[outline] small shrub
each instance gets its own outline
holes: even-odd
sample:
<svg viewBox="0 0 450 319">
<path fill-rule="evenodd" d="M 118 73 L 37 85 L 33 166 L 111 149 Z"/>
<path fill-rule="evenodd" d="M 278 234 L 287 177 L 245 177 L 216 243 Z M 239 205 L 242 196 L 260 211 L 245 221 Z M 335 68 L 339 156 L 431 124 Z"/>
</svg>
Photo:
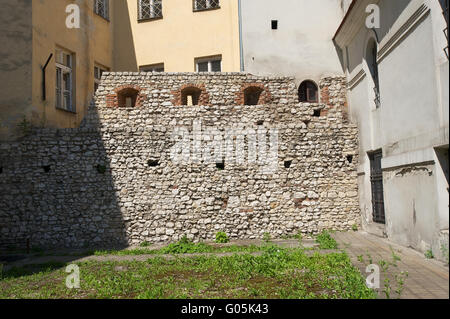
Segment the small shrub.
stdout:
<svg viewBox="0 0 450 319">
<path fill-rule="evenodd" d="M 224 232 L 218 232 L 216 235 L 216 237 L 215 242 L 218 243 L 228 243 L 229 241 L 229 239 L 226 233 Z"/>
<path fill-rule="evenodd" d="M 355 232 L 358 231 L 358 226 L 359 225 L 355 224 L 352 226 L 352 230 Z"/>
<path fill-rule="evenodd" d="M 425 257 L 428 259 L 433 259 L 434 257 L 432 250 L 431 249 L 429 250 L 425 253 Z"/>
<path fill-rule="evenodd" d="M 316 236 L 316 240 L 318 244 L 319 242 L 319 248 L 322 249 L 336 249 L 338 248 L 338 244 L 337 243 L 331 236 L 327 230 L 324 230 L 324 231 Z"/>
<path fill-rule="evenodd" d="M 267 232 L 266 231 L 263 235 L 263 239 L 265 242 L 269 242 L 271 239 L 271 235 Z"/>
</svg>

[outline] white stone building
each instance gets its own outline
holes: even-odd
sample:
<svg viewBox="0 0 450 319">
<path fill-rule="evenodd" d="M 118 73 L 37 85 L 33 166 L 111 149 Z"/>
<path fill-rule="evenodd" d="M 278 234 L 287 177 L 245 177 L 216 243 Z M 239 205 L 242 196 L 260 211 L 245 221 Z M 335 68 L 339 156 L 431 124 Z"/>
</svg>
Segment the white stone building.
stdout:
<svg viewBox="0 0 450 319">
<path fill-rule="evenodd" d="M 425 252 L 431 250 L 436 257 L 448 260 L 449 198 L 448 185 L 449 105 L 449 70 L 447 29 L 448 23 L 448 0 L 355 0 L 351 5 L 334 38 L 348 81 L 348 95 L 350 118 L 358 124 L 360 135 L 360 146 L 359 187 L 363 226 L 366 231 L 386 236 L 392 241 Z M 375 4 L 379 7 L 380 28 L 368 28 L 366 21 L 371 12 L 365 13 L 370 4 Z"/>
</svg>

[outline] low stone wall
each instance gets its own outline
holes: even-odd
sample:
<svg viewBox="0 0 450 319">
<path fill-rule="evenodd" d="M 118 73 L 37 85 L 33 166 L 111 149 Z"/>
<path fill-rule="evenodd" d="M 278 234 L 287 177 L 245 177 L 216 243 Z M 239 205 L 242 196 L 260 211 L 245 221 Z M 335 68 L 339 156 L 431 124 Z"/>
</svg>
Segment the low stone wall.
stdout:
<svg viewBox="0 0 450 319">
<path fill-rule="evenodd" d="M 185 235 L 196 240 L 213 240 L 217 231 L 224 231 L 232 238 L 262 238 L 267 231 L 275 238 L 300 232 L 305 234 L 316 233 L 324 229 L 346 230 L 359 223 L 360 217 L 357 192 L 357 129 L 345 120 L 345 82 L 340 78 L 326 78 L 321 85 L 322 97 L 327 96 L 325 104 L 298 103 L 294 81 L 290 78 L 269 78 L 237 73 L 199 74 L 105 73 L 91 109 L 81 127 L 76 129 L 36 129 L 18 142 L 0 144 L 0 242 L 2 246 L 24 246 L 61 247 L 114 246 L 136 244 L 145 241 L 153 243 L 175 241 Z M 200 150 L 204 151 L 209 142 L 206 128 L 214 129 L 224 140 L 224 154 L 227 144 L 235 148 L 234 157 L 227 157 L 219 164 L 196 160 L 195 143 L 200 141 Z M 248 155 L 254 150 L 251 142 L 255 136 L 261 141 L 277 141 L 276 156 L 270 156 L 248 163 Z M 175 102 L 180 100 L 179 90 L 191 86 L 201 88 L 205 105 L 183 106 Z M 124 87 L 139 91 L 135 108 L 120 107 L 118 94 Z M 243 91 L 250 86 L 259 87 L 264 105 L 244 105 Z M 174 151 L 184 136 L 187 142 L 178 153 Z M 244 162 L 235 161 L 240 153 L 244 154 Z M 237 150 L 238 141 L 244 141 L 244 148 Z M 188 154 L 181 163 L 173 159 Z"/>
</svg>

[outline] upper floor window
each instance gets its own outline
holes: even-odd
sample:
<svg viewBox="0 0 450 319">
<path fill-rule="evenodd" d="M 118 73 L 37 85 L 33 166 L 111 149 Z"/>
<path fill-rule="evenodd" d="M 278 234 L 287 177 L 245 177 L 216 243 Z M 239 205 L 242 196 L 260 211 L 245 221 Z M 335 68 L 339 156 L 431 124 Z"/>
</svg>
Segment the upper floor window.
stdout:
<svg viewBox="0 0 450 319">
<path fill-rule="evenodd" d="M 197 58 L 195 62 L 196 66 L 196 71 L 199 72 L 221 72 L 221 66 L 222 62 L 221 60 L 221 56 L 215 56 L 217 57 L 201 58 Z"/>
<path fill-rule="evenodd" d="M 73 101 L 73 92 L 74 94 L 73 85 L 73 54 L 61 49 L 56 49 L 56 97 L 55 106 L 58 108 L 73 112 L 75 112 L 75 105 Z"/>
<path fill-rule="evenodd" d="M 318 102 L 318 88 L 316 84 L 313 82 L 308 80 L 303 82 L 302 82 L 300 86 L 299 87 L 298 94 L 299 98 L 299 102 L 303 102 L 316 103 Z"/>
<path fill-rule="evenodd" d="M 108 69 L 104 67 L 97 65 L 95 65 L 94 68 L 94 93 L 96 92 L 98 88 L 100 83 L 101 77 L 103 73 L 108 71 Z"/>
<path fill-rule="evenodd" d="M 198 11 L 207 10 L 220 8 L 220 5 L 219 0 L 194 0 L 193 2 L 194 6 L 193 10 L 196 11 Z"/>
<path fill-rule="evenodd" d="M 138 19 L 141 20 L 147 20 L 151 19 L 162 18 L 162 0 L 139 0 L 138 3 Z"/>
<path fill-rule="evenodd" d="M 94 12 L 98 15 L 108 20 L 109 20 L 109 0 L 95 0 L 94 3 Z"/>
<path fill-rule="evenodd" d="M 140 66 L 139 70 L 141 71 L 139 72 L 164 72 L 164 63 L 159 63 L 157 64 L 148 65 L 144 66 Z"/>
<path fill-rule="evenodd" d="M 373 81 L 374 100 L 376 108 L 380 108 L 380 92 L 379 79 L 378 64 L 377 57 L 378 47 L 377 43 L 375 39 L 371 39 L 368 44 L 366 51 L 366 57 L 365 57 L 370 73 L 371 77 Z"/>
</svg>

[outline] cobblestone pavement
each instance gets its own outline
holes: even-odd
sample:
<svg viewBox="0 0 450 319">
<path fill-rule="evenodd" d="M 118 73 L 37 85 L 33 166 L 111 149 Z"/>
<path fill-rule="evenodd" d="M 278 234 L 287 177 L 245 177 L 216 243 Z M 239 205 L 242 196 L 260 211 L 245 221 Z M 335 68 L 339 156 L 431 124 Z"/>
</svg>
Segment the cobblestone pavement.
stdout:
<svg viewBox="0 0 450 319">
<path fill-rule="evenodd" d="M 363 232 L 338 232 L 332 235 L 339 244 L 339 247 L 346 250 L 354 265 L 359 268 L 361 272 L 364 276 L 368 276 L 365 271 L 371 260 L 375 264 L 379 264 L 383 261 L 391 263 L 386 272 L 381 271 L 380 289 L 379 292 L 382 297 L 387 298 L 383 290 L 385 277 L 389 278 L 392 287 L 391 292 L 391 298 L 399 298 L 395 291 L 397 284 L 395 275 L 403 271 L 408 272 L 400 298 L 405 299 L 449 299 L 449 266 L 436 260 L 430 260 L 425 258 L 423 254 L 412 249 L 394 244 L 385 239 Z M 401 259 L 394 262 L 393 253 Z M 391 264 L 395 263 L 397 266 Z"/>
</svg>

